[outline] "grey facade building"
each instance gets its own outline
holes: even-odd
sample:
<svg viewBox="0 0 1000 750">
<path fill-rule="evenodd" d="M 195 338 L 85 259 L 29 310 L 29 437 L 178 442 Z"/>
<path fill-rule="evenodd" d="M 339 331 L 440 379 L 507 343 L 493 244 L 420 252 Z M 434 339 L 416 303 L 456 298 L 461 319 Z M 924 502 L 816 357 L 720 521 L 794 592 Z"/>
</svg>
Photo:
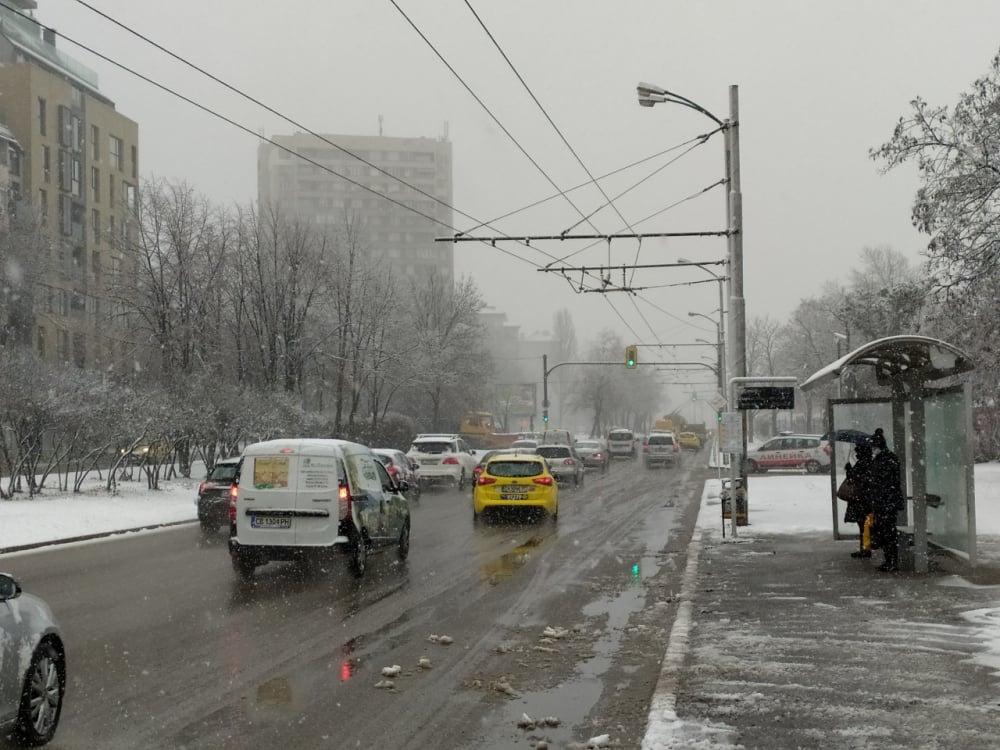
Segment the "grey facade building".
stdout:
<svg viewBox="0 0 1000 750">
<path fill-rule="evenodd" d="M 44 361 L 104 368 L 132 357 L 132 335 L 117 308 L 123 286 L 120 279 L 130 278 L 131 259 L 123 252 L 124 240 L 132 224 L 138 189 L 138 125 L 117 111 L 114 103 L 99 91 L 97 74 L 58 48 L 56 32 L 33 22 L 36 0 L 9 0 L 0 10 L 0 118 L 20 147 L 20 162 L 7 168 L 18 173 L 16 189 L 21 204 L 29 203 L 45 245 L 32 260 L 34 269 L 32 346 Z"/>
<path fill-rule="evenodd" d="M 302 132 L 291 135 L 276 135 L 271 139 L 286 149 L 264 141 L 258 149 L 258 196 L 261 207 L 271 206 L 321 229 L 331 229 L 349 220 L 362 228 L 364 246 L 373 258 L 392 267 L 396 274 L 411 278 L 438 273 L 454 279 L 454 244 L 434 241 L 436 237 L 452 234 L 453 220 L 452 144 L 445 138 L 338 135 L 316 136 Z M 356 155 L 379 168 L 367 165 L 350 154 Z"/>
</svg>

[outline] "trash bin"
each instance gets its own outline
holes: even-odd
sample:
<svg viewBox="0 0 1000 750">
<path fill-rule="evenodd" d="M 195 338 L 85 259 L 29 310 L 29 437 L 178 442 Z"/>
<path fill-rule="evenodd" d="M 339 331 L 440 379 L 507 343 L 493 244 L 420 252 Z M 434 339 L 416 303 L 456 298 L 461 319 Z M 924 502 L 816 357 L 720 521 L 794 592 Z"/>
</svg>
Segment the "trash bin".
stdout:
<svg viewBox="0 0 1000 750">
<path fill-rule="evenodd" d="M 735 481 L 735 493 L 731 489 L 731 479 L 722 479 L 723 484 L 720 496 L 723 520 L 731 520 L 732 506 L 731 496 L 735 494 L 736 502 L 736 514 L 737 526 L 748 526 L 747 493 L 746 489 L 743 485 L 742 479 L 737 478 Z"/>
</svg>

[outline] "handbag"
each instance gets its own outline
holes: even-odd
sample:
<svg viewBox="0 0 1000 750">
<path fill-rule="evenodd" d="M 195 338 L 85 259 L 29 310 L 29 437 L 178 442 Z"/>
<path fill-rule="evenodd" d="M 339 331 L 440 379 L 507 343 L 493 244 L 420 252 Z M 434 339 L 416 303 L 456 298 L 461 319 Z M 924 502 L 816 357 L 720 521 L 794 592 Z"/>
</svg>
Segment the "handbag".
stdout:
<svg viewBox="0 0 1000 750">
<path fill-rule="evenodd" d="M 854 501 L 857 497 L 857 486 L 851 477 L 846 477 L 841 483 L 837 490 L 837 497 L 848 502 Z"/>
</svg>

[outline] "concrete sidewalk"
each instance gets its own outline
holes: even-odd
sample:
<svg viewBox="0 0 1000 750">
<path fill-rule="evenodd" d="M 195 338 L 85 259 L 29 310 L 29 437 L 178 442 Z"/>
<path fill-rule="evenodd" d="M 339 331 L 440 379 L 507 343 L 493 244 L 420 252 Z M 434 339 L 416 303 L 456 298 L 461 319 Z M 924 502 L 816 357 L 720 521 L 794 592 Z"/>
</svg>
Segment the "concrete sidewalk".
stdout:
<svg viewBox="0 0 1000 750">
<path fill-rule="evenodd" d="M 881 556 L 877 550 L 869 561 L 849 557 L 858 541 L 833 541 L 830 532 L 793 535 L 741 526 L 739 538 L 723 540 L 715 514 L 703 506 L 689 560 L 682 602 L 667 650 L 643 748 L 907 748 L 1000 748 L 1000 588 L 1000 568 L 990 563 L 970 572 L 951 558 L 935 554 L 929 575 L 878 572 Z"/>
</svg>

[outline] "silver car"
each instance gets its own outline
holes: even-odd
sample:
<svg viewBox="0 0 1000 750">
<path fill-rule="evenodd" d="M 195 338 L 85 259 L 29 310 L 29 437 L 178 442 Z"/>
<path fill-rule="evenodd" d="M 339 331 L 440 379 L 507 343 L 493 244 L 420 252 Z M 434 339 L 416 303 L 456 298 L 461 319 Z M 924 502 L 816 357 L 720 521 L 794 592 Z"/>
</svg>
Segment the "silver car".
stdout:
<svg viewBox="0 0 1000 750">
<path fill-rule="evenodd" d="M 5 732 L 11 731 L 15 742 L 28 746 L 41 746 L 53 738 L 59 721 L 66 685 L 66 669 L 63 639 L 58 625 L 48 605 L 38 597 L 23 592 L 18 582 L 8 574 L 0 573 L 0 727 Z"/>
</svg>

